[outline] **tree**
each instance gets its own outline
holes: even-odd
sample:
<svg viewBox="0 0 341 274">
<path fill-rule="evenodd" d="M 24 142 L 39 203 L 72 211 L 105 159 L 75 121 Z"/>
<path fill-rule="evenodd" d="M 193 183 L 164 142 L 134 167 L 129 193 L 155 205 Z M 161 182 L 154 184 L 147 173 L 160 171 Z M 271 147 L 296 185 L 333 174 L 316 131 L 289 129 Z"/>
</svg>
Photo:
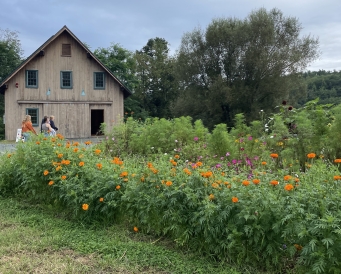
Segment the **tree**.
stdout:
<svg viewBox="0 0 341 274">
<path fill-rule="evenodd" d="M 301 26 L 296 18 L 286 17 L 276 8 L 268 12 L 263 8 L 253 12 L 244 20 L 234 18 L 224 19 L 214 19 L 204 32 L 199 28 L 184 35 L 178 53 L 177 72 L 177 78 L 181 84 L 181 92 L 173 110 L 176 115 L 180 114 L 201 117 L 206 121 L 206 125 L 211 127 L 219 121 L 232 125 L 235 114 L 243 112 L 249 121 L 255 119 L 260 109 L 270 110 L 280 101 L 287 98 L 294 85 L 301 81 L 303 77 L 298 77 L 299 73 L 305 69 L 309 63 L 318 57 L 318 40 L 308 36 L 300 37 Z M 212 98 L 221 98 L 212 102 Z"/>
<path fill-rule="evenodd" d="M 174 76 L 174 60 L 169 55 L 169 50 L 168 43 L 165 39 L 156 37 L 158 38 L 149 39 L 146 45 L 140 51 L 136 51 L 135 56 L 137 64 L 137 76 L 139 80 L 139 84 L 136 90 L 136 94 L 143 103 L 144 106 L 151 116 L 155 117 L 166 118 L 170 117 L 170 108 L 172 101 L 174 101 L 177 95 L 176 83 Z"/>
<path fill-rule="evenodd" d="M 4 30 L 0 28 L 0 83 L 21 63 L 22 59 L 22 50 L 20 41 L 18 38 L 18 33 L 14 31 L 10 31 L 8 28 Z M 4 95 L 0 93 L 0 139 L 4 139 L 4 125 L 2 119 L 4 112 Z"/>
</svg>

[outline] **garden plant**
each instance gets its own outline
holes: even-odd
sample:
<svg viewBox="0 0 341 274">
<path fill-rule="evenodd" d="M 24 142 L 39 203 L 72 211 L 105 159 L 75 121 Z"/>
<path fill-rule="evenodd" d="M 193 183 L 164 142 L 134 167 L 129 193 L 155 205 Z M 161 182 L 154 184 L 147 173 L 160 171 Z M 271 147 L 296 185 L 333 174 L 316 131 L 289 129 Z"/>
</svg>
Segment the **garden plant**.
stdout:
<svg viewBox="0 0 341 274">
<path fill-rule="evenodd" d="M 18 144 L 15 152 L 3 154 L 0 160 L 0 192 L 5 196 L 25 197 L 33 203 L 37 202 L 60 208 L 74 217 L 90 223 L 97 221 L 112 223 L 128 222 L 134 232 L 165 236 L 182 246 L 197 250 L 219 261 L 239 265 L 246 264 L 259 270 L 280 272 L 291 271 L 298 273 L 341 273 L 341 238 L 340 183 L 341 143 L 341 106 L 320 105 L 316 100 L 308 103 L 302 109 L 294 109 L 284 101 L 279 107 L 278 113 L 268 117 L 260 109 L 259 116 L 247 126 L 243 114 L 236 115 L 234 128 L 228 128 L 223 124 L 216 125 L 210 133 L 200 120 L 194 121 L 189 117 L 182 117 L 171 120 L 153 118 L 142 122 L 130 117 L 123 123 L 114 127 L 100 144 L 69 142 L 60 135 L 53 137 L 38 136 L 29 142 Z"/>
</svg>

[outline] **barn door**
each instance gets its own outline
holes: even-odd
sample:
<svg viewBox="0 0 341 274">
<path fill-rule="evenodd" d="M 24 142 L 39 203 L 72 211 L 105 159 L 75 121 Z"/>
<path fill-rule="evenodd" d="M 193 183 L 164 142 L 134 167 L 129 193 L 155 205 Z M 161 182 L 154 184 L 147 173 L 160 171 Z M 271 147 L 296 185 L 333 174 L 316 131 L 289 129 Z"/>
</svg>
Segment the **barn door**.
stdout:
<svg viewBox="0 0 341 274">
<path fill-rule="evenodd" d="M 102 109 L 91 109 L 91 134 L 92 136 L 99 135 L 103 135 L 103 134 L 100 130 L 101 123 L 105 122 L 104 121 L 104 110 Z"/>
</svg>

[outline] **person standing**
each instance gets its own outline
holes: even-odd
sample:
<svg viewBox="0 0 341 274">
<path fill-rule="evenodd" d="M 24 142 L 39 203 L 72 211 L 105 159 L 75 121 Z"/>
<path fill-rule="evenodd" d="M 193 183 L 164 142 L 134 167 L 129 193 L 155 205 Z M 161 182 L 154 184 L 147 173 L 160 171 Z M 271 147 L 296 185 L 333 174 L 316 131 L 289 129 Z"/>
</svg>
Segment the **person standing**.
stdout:
<svg viewBox="0 0 341 274">
<path fill-rule="evenodd" d="M 55 130 L 51 127 L 49 117 L 44 117 L 42 127 L 41 125 L 42 131 L 46 137 L 49 136 L 55 136 L 56 134 Z"/>
<path fill-rule="evenodd" d="M 32 125 L 31 118 L 31 116 L 30 115 L 26 115 L 24 120 L 22 122 L 22 135 L 24 136 L 25 140 L 26 141 L 30 140 L 30 137 L 31 133 L 32 133 L 36 135 L 38 134 L 36 132 Z"/>
<path fill-rule="evenodd" d="M 56 131 L 58 131 L 58 127 L 55 126 L 54 119 L 55 117 L 54 116 L 50 116 L 50 124 L 52 128 Z"/>
<path fill-rule="evenodd" d="M 43 133 L 43 131 L 42 127 L 48 117 L 49 116 L 44 116 L 41 122 L 41 131 L 39 132 Z"/>
</svg>

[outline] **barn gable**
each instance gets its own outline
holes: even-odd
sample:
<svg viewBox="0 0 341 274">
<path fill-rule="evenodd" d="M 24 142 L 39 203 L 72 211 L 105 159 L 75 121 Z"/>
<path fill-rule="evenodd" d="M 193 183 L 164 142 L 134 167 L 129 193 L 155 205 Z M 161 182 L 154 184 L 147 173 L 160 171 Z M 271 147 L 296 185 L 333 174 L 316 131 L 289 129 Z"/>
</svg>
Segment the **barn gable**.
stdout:
<svg viewBox="0 0 341 274">
<path fill-rule="evenodd" d="M 21 125 L 21 121 L 26 114 L 31 114 L 34 127 L 39 131 L 41 118 L 45 115 L 54 115 L 61 134 L 68 138 L 85 138 L 90 137 L 98 132 L 100 124 L 104 122 L 109 127 L 113 125 L 123 117 L 123 100 L 131 94 L 127 87 L 109 70 L 99 61 L 96 56 L 65 26 L 49 39 L 20 65 L 0 84 L 0 89 L 5 93 L 5 138 L 9 140 L 15 139 L 16 131 Z"/>
</svg>

